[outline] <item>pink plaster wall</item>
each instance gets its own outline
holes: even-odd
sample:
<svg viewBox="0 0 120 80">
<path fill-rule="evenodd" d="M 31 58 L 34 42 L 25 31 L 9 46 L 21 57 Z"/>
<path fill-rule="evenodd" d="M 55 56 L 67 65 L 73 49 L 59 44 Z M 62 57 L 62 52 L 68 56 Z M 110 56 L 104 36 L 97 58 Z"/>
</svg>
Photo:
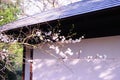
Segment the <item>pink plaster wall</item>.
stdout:
<svg viewBox="0 0 120 80">
<path fill-rule="evenodd" d="M 36 49 L 34 50 L 33 61 L 33 80 L 119 80 L 120 78 L 119 73 L 120 75 L 120 36 L 113 36 L 109 37 L 95 38 L 89 39 L 85 39 L 83 40 L 79 43 L 73 43 L 65 44 L 67 43 L 61 44 L 55 43 L 51 45 L 54 45 L 55 49 L 49 49 L 50 45 L 46 44 L 43 46 L 38 48 L 40 48 L 41 49 Z M 62 59 L 61 57 L 61 53 L 66 53 L 67 59 Z M 68 55 L 66 51 L 68 51 L 69 54 Z M 50 55 L 51 53 L 52 55 L 52 56 Z M 64 56 L 63 54 L 62 56 Z"/>
</svg>

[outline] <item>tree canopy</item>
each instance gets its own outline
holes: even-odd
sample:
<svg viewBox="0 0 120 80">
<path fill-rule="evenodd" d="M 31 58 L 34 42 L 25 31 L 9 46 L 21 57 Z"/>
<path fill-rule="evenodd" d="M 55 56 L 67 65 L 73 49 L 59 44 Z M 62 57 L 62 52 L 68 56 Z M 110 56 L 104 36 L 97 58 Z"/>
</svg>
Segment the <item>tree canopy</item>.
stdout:
<svg viewBox="0 0 120 80">
<path fill-rule="evenodd" d="M 11 4 L 3 2 L 0 2 L 0 26 L 13 21 L 17 19 L 17 17 L 20 12 L 20 10 L 18 6 L 16 5 Z"/>
</svg>

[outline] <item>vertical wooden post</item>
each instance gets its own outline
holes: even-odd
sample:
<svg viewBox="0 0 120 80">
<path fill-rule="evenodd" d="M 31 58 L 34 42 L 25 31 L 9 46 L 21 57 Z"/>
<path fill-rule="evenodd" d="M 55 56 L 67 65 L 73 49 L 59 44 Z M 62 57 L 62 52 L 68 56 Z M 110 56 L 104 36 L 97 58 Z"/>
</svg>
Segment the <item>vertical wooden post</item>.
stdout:
<svg viewBox="0 0 120 80">
<path fill-rule="evenodd" d="M 33 59 L 33 48 L 31 47 L 29 47 L 25 45 L 23 45 L 23 65 L 22 76 L 22 80 L 23 80 L 27 79 L 24 77 L 29 77 L 24 75 L 26 75 L 26 71 L 25 73 L 26 69 L 25 71 L 26 68 L 25 67 L 29 65 L 29 73 L 30 71 L 29 75 L 30 73 L 29 78 L 29 80 L 33 80 L 32 77 L 33 77 L 33 73 L 32 69 L 33 61 L 32 63 Z M 28 62 L 26 62 L 26 60 L 31 60 Z M 26 66 L 26 64 L 27 64 L 27 65 Z"/>
<path fill-rule="evenodd" d="M 26 47 L 27 46 L 23 45 L 23 59 L 22 72 L 22 80 L 25 80 L 25 61 L 26 55 L 25 57 L 26 53 Z"/>
<path fill-rule="evenodd" d="M 30 51 L 30 61 L 31 59 L 30 64 L 30 80 L 32 80 L 33 74 L 32 66 L 33 64 L 33 48 L 31 48 Z"/>
</svg>

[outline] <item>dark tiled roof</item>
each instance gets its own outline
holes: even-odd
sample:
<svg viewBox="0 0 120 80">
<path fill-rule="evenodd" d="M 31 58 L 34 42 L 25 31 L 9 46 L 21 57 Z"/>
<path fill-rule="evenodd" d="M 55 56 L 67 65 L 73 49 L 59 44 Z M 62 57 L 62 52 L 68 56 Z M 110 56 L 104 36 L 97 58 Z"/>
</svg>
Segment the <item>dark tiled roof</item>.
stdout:
<svg viewBox="0 0 120 80">
<path fill-rule="evenodd" d="M 87 0 L 85 1 L 78 2 L 68 5 L 69 6 L 64 6 L 60 8 L 55 9 L 47 11 L 42 13 L 36 14 L 32 16 L 26 17 L 13 22 L 2 26 L 0 28 L 1 31 L 11 30 L 12 29 L 19 28 L 25 26 L 31 25 L 39 23 L 41 23 L 45 22 L 59 19 L 66 18 L 77 15 L 79 15 L 95 11 L 97 11 L 105 9 L 114 7 L 119 6 L 120 6 L 120 0 Z"/>
</svg>

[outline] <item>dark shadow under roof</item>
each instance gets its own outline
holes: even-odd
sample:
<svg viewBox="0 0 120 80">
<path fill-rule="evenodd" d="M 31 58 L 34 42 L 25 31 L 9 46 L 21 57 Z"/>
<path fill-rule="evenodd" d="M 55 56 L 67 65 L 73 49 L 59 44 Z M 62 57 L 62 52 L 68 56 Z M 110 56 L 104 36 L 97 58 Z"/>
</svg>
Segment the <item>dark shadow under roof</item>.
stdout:
<svg viewBox="0 0 120 80">
<path fill-rule="evenodd" d="M 22 27 L 31 25 L 41 23 L 47 22 L 59 19 L 63 19 L 68 18 L 73 16 L 73 17 L 77 15 L 81 15 L 87 13 L 89 13 L 102 10 L 115 7 L 120 7 L 120 0 L 86 0 L 88 1 L 83 1 L 74 3 L 67 6 L 64 6 L 60 8 L 55 9 L 41 13 L 33 15 L 33 16 L 26 17 L 13 22 L 2 26 L 0 28 L 1 31 L 6 31 Z"/>
</svg>

